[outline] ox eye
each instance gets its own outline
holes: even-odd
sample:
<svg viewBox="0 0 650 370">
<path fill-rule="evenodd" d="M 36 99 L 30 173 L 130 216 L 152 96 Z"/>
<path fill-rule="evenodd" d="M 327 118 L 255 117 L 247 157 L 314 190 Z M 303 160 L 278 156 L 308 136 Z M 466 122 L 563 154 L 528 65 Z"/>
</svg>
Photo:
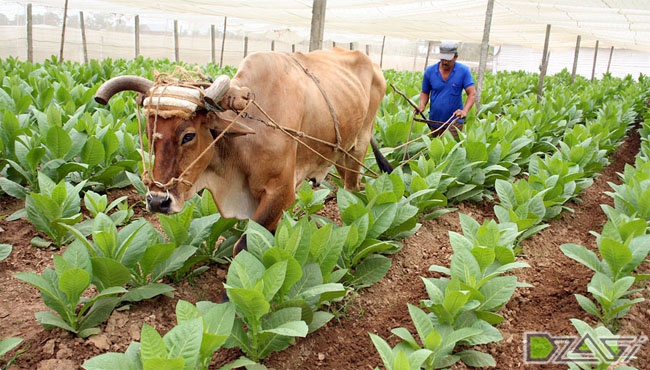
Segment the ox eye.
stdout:
<svg viewBox="0 0 650 370">
<path fill-rule="evenodd" d="M 183 136 L 181 144 L 185 144 L 191 141 L 195 138 L 196 134 L 194 133 L 188 133 Z"/>
</svg>

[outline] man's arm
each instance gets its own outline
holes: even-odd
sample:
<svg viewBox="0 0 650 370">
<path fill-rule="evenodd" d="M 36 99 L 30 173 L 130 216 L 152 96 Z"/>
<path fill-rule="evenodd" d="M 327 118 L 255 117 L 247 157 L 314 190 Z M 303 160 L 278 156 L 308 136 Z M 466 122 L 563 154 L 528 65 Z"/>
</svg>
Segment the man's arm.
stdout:
<svg viewBox="0 0 650 370">
<path fill-rule="evenodd" d="M 429 94 L 421 91 L 419 101 L 419 105 L 416 111 L 416 113 L 423 113 L 429 101 Z"/>
<path fill-rule="evenodd" d="M 473 106 L 475 102 L 476 98 L 476 90 L 474 85 L 471 85 L 465 89 L 466 95 L 467 93 L 467 98 L 465 103 L 463 109 L 459 109 L 454 112 L 454 115 L 460 118 L 465 118 Z"/>
</svg>

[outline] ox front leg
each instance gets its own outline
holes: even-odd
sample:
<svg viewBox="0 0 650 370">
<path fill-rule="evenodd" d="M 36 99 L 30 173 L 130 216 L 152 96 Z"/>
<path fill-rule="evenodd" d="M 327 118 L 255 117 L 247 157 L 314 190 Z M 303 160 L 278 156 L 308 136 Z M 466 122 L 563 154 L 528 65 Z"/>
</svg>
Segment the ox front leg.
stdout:
<svg viewBox="0 0 650 370">
<path fill-rule="evenodd" d="M 265 190 L 260 198 L 259 205 L 251 220 L 257 223 L 274 233 L 282 216 L 283 211 L 289 208 L 294 203 L 295 197 L 295 191 L 293 186 L 283 186 L 269 190 Z M 246 235 L 243 235 L 234 246 L 233 255 L 247 249 L 247 242 Z"/>
</svg>

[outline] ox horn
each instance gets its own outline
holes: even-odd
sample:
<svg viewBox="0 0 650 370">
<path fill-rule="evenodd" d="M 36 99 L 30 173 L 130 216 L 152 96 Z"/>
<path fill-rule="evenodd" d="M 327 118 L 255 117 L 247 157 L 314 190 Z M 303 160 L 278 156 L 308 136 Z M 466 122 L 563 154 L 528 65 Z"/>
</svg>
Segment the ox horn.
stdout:
<svg viewBox="0 0 650 370">
<path fill-rule="evenodd" d="M 94 100 L 101 104 L 106 105 L 112 96 L 122 91 L 129 90 L 135 91 L 145 95 L 154 84 L 151 80 L 142 77 L 129 75 L 125 75 L 112 78 L 102 84 L 95 94 Z"/>
<path fill-rule="evenodd" d="M 210 107 L 223 112 L 224 108 L 218 104 L 227 93 L 230 87 L 230 78 L 226 75 L 221 75 L 212 83 L 210 87 L 205 90 L 204 95 L 204 102 Z"/>
</svg>

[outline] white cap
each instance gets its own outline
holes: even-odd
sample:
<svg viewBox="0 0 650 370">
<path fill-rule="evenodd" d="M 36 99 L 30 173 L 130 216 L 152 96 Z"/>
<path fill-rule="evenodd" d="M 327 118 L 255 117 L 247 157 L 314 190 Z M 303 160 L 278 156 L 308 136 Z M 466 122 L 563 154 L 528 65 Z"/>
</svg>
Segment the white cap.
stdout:
<svg viewBox="0 0 650 370">
<path fill-rule="evenodd" d="M 458 47 L 458 43 L 456 41 L 446 40 L 441 42 L 440 48 L 439 59 L 442 59 L 449 60 L 453 59 L 457 52 Z"/>
</svg>

